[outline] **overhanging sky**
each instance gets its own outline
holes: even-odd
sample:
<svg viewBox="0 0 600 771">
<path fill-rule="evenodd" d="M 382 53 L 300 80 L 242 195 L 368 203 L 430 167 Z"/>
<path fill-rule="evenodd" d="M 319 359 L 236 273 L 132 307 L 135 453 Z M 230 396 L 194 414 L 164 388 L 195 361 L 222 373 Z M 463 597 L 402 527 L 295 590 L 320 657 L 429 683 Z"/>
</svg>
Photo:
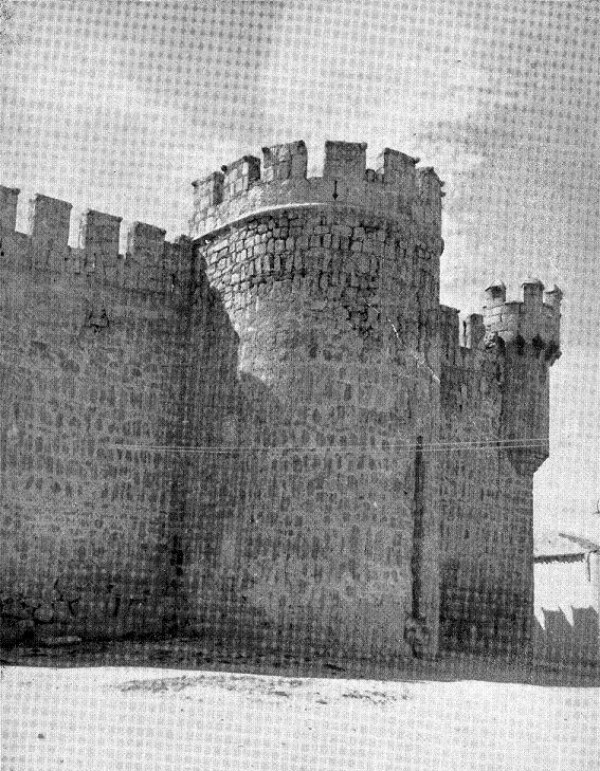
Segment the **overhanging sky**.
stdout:
<svg viewBox="0 0 600 771">
<path fill-rule="evenodd" d="M 538 526 L 594 531 L 592 511 L 600 494 L 600 296 L 599 5 L 596 1 L 508 0 L 283 0 L 279 2 L 151 2 L 53 1 L 15 4 L 22 39 L 12 52 L 0 55 L 0 183 L 67 199 L 81 209 L 87 206 L 166 227 L 172 237 L 185 230 L 191 202 L 190 181 L 266 144 L 303 138 L 309 146 L 311 171 L 319 172 L 325 138 L 368 142 L 370 162 L 385 145 L 419 156 L 446 180 L 442 302 L 470 311 L 480 309 L 482 289 L 496 276 L 503 279 L 516 299 L 522 278 L 530 274 L 564 289 L 563 357 L 552 369 L 552 456 L 536 477 L 536 518 Z"/>
</svg>

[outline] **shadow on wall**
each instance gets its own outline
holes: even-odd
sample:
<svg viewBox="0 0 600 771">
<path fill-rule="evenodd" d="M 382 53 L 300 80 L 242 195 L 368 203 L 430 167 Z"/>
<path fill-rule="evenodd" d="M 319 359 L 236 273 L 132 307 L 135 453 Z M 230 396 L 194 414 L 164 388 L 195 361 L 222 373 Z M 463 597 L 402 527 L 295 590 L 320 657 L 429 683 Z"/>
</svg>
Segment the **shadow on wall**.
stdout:
<svg viewBox="0 0 600 771">
<path fill-rule="evenodd" d="M 561 608 L 554 610 L 541 609 L 544 625 L 540 621 L 539 616 L 534 619 L 533 631 L 534 653 L 535 659 L 540 662 L 556 662 L 574 664 L 600 664 L 600 628 L 598 612 L 592 607 L 585 608 L 571 608 L 572 620 L 568 618 Z"/>
<path fill-rule="evenodd" d="M 528 649 L 531 633 L 529 623 L 529 605 L 526 593 L 518 591 L 519 587 L 513 587 L 515 591 L 502 590 L 496 577 L 489 576 L 478 579 L 472 569 L 467 576 L 459 574 L 459 563 L 457 559 L 446 559 L 441 570 L 440 605 L 440 647 L 445 652 L 505 656 L 521 655 Z"/>
</svg>

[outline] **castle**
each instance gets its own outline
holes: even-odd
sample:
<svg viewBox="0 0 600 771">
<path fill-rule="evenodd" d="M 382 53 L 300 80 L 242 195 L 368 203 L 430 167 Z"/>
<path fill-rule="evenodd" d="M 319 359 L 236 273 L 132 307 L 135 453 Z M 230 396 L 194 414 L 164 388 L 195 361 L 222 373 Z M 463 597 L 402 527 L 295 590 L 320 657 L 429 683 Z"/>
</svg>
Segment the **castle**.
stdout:
<svg viewBox="0 0 600 771">
<path fill-rule="evenodd" d="M 126 254 L 119 254 L 121 218 L 89 210 L 79 225 L 79 247 L 70 248 L 71 205 L 38 194 L 31 202 L 29 233 L 16 232 L 17 189 L 0 187 L 2 544 L 0 600 L 4 644 L 68 635 L 97 639 L 185 634 L 221 651 L 266 650 L 301 656 L 340 655 L 381 661 L 451 648 L 508 653 L 528 650 L 533 610 L 532 476 L 548 455 L 549 368 L 558 357 L 561 293 L 534 280 L 524 283 L 522 302 L 508 302 L 501 282 L 487 288 L 484 313 L 460 322 L 457 310 L 439 305 L 442 182 L 431 168 L 400 152 L 384 149 L 377 169 L 366 169 L 366 144 L 326 142 L 323 177 L 307 178 L 307 152 L 303 141 L 263 149 L 262 161 L 250 155 L 195 183 L 190 235 L 167 244 L 164 230 L 138 222 L 128 230 Z"/>
</svg>

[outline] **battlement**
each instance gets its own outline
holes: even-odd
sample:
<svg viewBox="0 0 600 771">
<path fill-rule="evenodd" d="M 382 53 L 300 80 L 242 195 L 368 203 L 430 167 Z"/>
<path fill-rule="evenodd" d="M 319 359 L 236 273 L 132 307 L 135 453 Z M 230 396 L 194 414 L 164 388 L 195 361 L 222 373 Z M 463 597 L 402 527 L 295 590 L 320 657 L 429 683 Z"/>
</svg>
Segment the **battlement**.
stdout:
<svg viewBox="0 0 600 771">
<path fill-rule="evenodd" d="M 0 233 L 7 238 L 12 235 L 29 242 L 29 249 L 24 250 L 31 258 L 27 267 L 36 270 L 92 276 L 102 281 L 119 285 L 128 289 L 172 291 L 189 280 L 192 264 L 192 252 L 190 240 L 183 236 L 172 243 L 165 241 L 165 229 L 134 221 L 123 234 L 127 245 L 125 254 L 120 254 L 119 246 L 124 225 L 120 217 L 90 209 L 79 218 L 72 217 L 72 204 L 37 193 L 28 203 L 27 233 L 16 233 L 16 226 L 20 190 L 0 186 Z M 77 242 L 77 247 L 69 247 L 69 240 Z"/>
<path fill-rule="evenodd" d="M 518 301 L 506 302 L 506 287 L 500 282 L 495 282 L 486 289 L 486 305 L 484 309 L 484 322 L 487 335 L 497 335 L 507 344 L 513 344 L 521 348 L 527 345 L 532 346 L 538 352 L 542 352 L 551 365 L 560 355 L 560 327 L 562 292 L 558 287 L 554 286 L 547 292 L 539 279 L 528 279 L 522 283 L 522 300 Z"/>
<path fill-rule="evenodd" d="M 17 208 L 17 204 L 20 191 L 18 188 L 10 188 L 0 186 L 0 230 L 4 229 L 10 231 L 14 231 L 16 226 Z"/>
<path fill-rule="evenodd" d="M 450 306 L 440 305 L 439 328 L 439 342 L 443 360 L 447 363 L 455 363 L 459 348 L 459 331 L 460 327 L 459 310 Z"/>
<path fill-rule="evenodd" d="M 262 161 L 254 156 L 246 156 L 193 183 L 195 212 L 190 222 L 190 236 L 199 239 L 220 228 L 258 211 L 290 206 L 327 205 L 334 207 L 350 207 L 363 209 L 378 216 L 399 220 L 409 220 L 422 228 L 424 237 L 440 239 L 442 182 L 432 168 L 415 168 L 420 160 L 387 148 L 379 156 L 376 170 L 366 167 L 366 144 L 326 141 L 323 176 L 307 178 L 308 158 L 307 149 L 303 140 L 289 143 L 262 148 Z"/>
<path fill-rule="evenodd" d="M 447 363 L 457 363 L 460 354 L 464 355 L 470 352 L 482 349 L 486 333 L 484 318 L 482 314 L 471 314 L 461 321 L 459 309 L 447 306 L 440 305 L 440 344 L 443 357 Z"/>
<path fill-rule="evenodd" d="M 485 291 L 486 303 L 483 314 L 471 314 L 461 322 L 458 309 L 440 305 L 440 346 L 446 361 L 456 363 L 458 354 L 482 349 L 494 340 L 500 338 L 505 345 L 512 344 L 523 350 L 527 344 L 538 354 L 543 351 L 546 360 L 551 364 L 560 357 L 560 311 L 562 291 L 556 286 L 544 292 L 544 285 L 537 279 L 528 279 L 522 284 L 523 300 L 514 302 L 506 302 L 506 286 L 501 282 L 494 282 Z"/>
</svg>

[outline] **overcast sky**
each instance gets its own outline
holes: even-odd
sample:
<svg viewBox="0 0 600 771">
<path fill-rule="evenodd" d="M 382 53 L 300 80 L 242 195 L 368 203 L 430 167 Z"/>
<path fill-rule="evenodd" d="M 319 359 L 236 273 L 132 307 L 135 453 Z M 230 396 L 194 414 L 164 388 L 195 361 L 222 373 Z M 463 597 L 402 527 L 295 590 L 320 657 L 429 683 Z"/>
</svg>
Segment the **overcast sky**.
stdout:
<svg viewBox="0 0 600 771">
<path fill-rule="evenodd" d="M 594 0 L 317 0 L 186 2 L 130 2 L 126 0 L 16 2 L 21 43 L 0 57 L 0 183 L 67 199 L 80 209 L 88 206 L 168 228 L 170 237 L 185 231 L 191 200 L 190 181 L 267 144 L 303 138 L 309 146 L 311 172 L 320 171 L 325 138 L 368 142 L 370 162 L 385 145 L 418 156 L 446 181 L 442 301 L 468 311 L 480 310 L 482 289 L 493 279 L 501 276 L 516 300 L 522 278 L 530 274 L 564 289 L 563 357 L 552 369 L 552 456 L 536 477 L 536 522 L 539 526 L 594 531 L 592 512 L 600 493 L 600 363 L 599 4 Z"/>
</svg>

